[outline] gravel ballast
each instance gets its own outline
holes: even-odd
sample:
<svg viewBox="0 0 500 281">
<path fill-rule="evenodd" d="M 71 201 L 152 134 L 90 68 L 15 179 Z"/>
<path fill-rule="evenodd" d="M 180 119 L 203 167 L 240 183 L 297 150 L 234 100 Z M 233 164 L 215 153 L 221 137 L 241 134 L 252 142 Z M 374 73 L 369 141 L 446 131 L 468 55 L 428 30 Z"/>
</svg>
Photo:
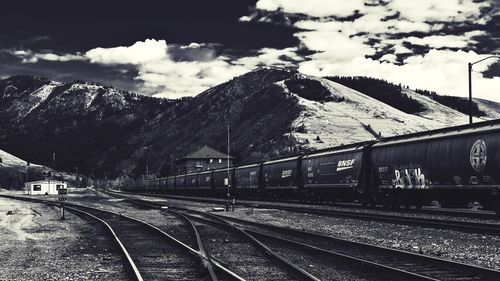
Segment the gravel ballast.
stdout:
<svg viewBox="0 0 500 281">
<path fill-rule="evenodd" d="M 104 228 L 99 224 L 85 220 L 66 211 L 66 220 L 61 221 L 59 208 L 28 202 L 0 198 L 0 235 L 2 239 L 0 246 L 0 280 L 127 280 L 128 278 L 122 265 L 121 256 L 116 250 Z"/>
</svg>

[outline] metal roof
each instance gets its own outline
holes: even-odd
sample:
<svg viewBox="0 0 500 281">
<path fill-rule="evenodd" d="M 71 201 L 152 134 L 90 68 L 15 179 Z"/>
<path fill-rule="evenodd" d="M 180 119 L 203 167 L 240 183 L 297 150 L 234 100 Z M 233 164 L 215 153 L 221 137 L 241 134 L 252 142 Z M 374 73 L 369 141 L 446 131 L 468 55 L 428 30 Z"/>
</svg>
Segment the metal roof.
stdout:
<svg viewBox="0 0 500 281">
<path fill-rule="evenodd" d="M 345 149 L 331 150 L 323 152 L 317 153 L 311 153 L 303 157 L 303 159 L 309 159 L 307 158 L 326 156 L 333 155 L 351 152 L 355 152 L 362 151 L 364 148 L 364 146 L 360 146 L 356 147 L 348 148 Z"/>
<path fill-rule="evenodd" d="M 444 138 L 464 135 L 471 134 L 483 133 L 495 131 L 500 131 L 500 119 L 470 124 L 444 128 L 435 130 L 420 132 L 406 135 L 396 136 L 386 138 L 382 139 L 373 145 L 373 147 L 380 147 L 390 145 L 400 144 L 428 140 Z"/>
<path fill-rule="evenodd" d="M 183 158 L 180 159 L 201 159 L 218 158 L 227 159 L 228 155 L 224 153 L 218 151 L 212 148 L 207 145 L 204 145 L 204 146 L 197 150 L 192 152 Z M 234 159 L 235 157 L 229 155 L 229 158 Z"/>
<path fill-rule="evenodd" d="M 266 165 L 274 163 L 285 162 L 293 160 L 296 160 L 302 156 L 295 156 L 293 157 L 292 157 L 280 159 L 267 161 L 262 164 L 265 165 Z"/>
<path fill-rule="evenodd" d="M 32 184 L 43 183 L 47 183 L 48 185 L 49 180 L 36 180 L 38 181 L 25 182 L 25 184 Z M 56 180 L 50 180 L 50 183 L 63 183 L 63 184 L 67 182 Z"/>
</svg>

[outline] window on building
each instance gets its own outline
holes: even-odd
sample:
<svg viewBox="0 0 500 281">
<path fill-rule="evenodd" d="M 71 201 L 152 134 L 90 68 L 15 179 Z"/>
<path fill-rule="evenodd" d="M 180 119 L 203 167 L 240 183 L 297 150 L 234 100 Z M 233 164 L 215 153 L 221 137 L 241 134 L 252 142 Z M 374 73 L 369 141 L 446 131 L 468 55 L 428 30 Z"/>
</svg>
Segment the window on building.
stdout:
<svg viewBox="0 0 500 281">
<path fill-rule="evenodd" d="M 33 191 L 41 191 L 41 185 L 33 185 Z"/>
<path fill-rule="evenodd" d="M 217 162 L 222 163 L 222 159 L 218 159 L 220 160 Z"/>
<path fill-rule="evenodd" d="M 56 184 L 56 190 L 59 190 L 64 189 L 64 185 L 62 185 L 58 184 L 57 186 Z"/>
<path fill-rule="evenodd" d="M 211 159 L 210 158 L 209 163 L 213 163 L 213 159 Z"/>
</svg>

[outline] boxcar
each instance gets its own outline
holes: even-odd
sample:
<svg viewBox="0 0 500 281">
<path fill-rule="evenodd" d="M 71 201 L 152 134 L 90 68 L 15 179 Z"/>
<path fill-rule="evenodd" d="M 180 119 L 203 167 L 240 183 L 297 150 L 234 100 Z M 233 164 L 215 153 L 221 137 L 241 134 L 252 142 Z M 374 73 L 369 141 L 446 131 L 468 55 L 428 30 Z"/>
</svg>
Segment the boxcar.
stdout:
<svg viewBox="0 0 500 281">
<path fill-rule="evenodd" d="M 342 148 L 325 152 L 315 153 L 304 156 L 301 161 L 301 168 L 303 180 L 303 186 L 304 190 L 308 196 L 315 200 L 333 201 L 337 199 L 341 199 L 347 201 L 352 201 L 357 194 L 357 189 L 359 189 L 364 182 L 362 176 L 364 145 Z"/>
<path fill-rule="evenodd" d="M 379 200 L 387 199 L 395 206 L 402 204 L 413 205 L 424 204 L 431 200 L 438 200 L 443 206 L 466 206 L 469 201 L 479 201 L 484 207 L 498 208 L 498 195 L 500 188 L 500 123 L 492 124 L 486 121 L 486 124 L 478 124 L 438 130 L 383 140 L 373 145 L 371 155 L 371 168 L 374 191 L 377 195 Z"/>
<path fill-rule="evenodd" d="M 169 176 L 171 177 L 167 177 L 166 182 L 166 189 L 168 193 L 173 192 L 174 189 L 175 191 L 175 176 Z"/>
<path fill-rule="evenodd" d="M 175 185 L 174 192 L 177 193 L 181 193 L 185 192 L 185 179 L 186 179 L 185 175 L 179 175 L 175 176 Z"/>
<path fill-rule="evenodd" d="M 196 195 L 196 191 L 198 188 L 198 177 L 197 173 L 191 173 L 185 175 L 185 184 L 186 192 L 190 194 Z"/>
<path fill-rule="evenodd" d="M 238 195 L 242 196 L 259 197 L 259 180 L 261 172 L 261 164 L 250 164 L 252 165 L 241 166 L 235 168 L 235 186 L 234 190 Z"/>
<path fill-rule="evenodd" d="M 275 198 L 285 198 L 296 197 L 298 194 L 301 178 L 300 177 L 300 156 L 264 162 L 262 165 L 262 186 L 268 196 Z"/>
<path fill-rule="evenodd" d="M 206 171 L 198 173 L 198 188 L 200 191 L 200 195 L 208 194 L 210 191 L 212 184 L 212 171 Z"/>
<path fill-rule="evenodd" d="M 228 177 L 228 169 L 219 169 L 213 171 L 213 191 L 215 195 L 220 196 L 226 196 L 226 192 L 227 188 L 225 182 Z M 229 184 L 232 192 L 234 180 L 234 168 L 230 168 L 229 171 Z"/>
<path fill-rule="evenodd" d="M 159 193 L 166 193 L 167 189 L 166 191 L 167 185 L 167 178 L 161 178 L 157 179 L 159 180 L 159 189 L 156 191 Z"/>
</svg>

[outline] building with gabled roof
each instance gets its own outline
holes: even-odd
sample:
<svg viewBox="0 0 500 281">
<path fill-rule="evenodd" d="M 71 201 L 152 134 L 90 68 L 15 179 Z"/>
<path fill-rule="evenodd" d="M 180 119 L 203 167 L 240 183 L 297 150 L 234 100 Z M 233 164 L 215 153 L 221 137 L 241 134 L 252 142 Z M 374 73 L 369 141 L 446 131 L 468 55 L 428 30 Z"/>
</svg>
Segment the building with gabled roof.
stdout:
<svg viewBox="0 0 500 281">
<path fill-rule="evenodd" d="M 55 180 L 51 180 L 45 179 L 47 180 L 42 180 L 30 182 L 26 182 L 25 185 L 25 194 L 32 195 L 50 195 L 59 194 L 59 190 L 67 190 L 68 187 L 66 182 L 62 181 Z"/>
<path fill-rule="evenodd" d="M 205 144 L 204 146 L 190 153 L 184 157 L 176 160 L 176 170 L 178 174 L 188 173 L 211 170 L 227 167 L 228 159 L 228 155 L 212 148 Z M 233 166 L 235 157 L 229 155 L 229 166 Z"/>
</svg>

